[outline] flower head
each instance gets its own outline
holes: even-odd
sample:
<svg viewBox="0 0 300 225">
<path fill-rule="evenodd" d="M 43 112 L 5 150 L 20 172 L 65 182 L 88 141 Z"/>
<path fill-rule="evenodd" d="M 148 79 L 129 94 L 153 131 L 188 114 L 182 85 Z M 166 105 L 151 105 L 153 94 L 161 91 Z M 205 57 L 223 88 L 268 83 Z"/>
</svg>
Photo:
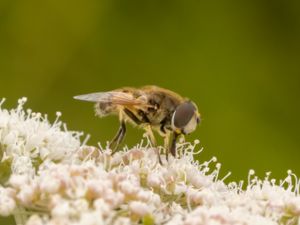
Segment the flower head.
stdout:
<svg viewBox="0 0 300 225">
<path fill-rule="evenodd" d="M 256 177 L 254 170 L 250 170 L 247 185 L 242 182 L 232 182 L 227 185 L 219 175 L 221 165 L 214 156 L 208 161 L 201 163 L 193 159 L 198 141 L 192 143 L 181 141 L 178 145 L 177 151 L 181 157 L 176 159 L 172 157 L 162 165 L 157 162 L 156 150 L 148 145 L 139 144 L 132 149 L 127 148 L 111 156 L 110 148 L 98 148 L 81 144 L 79 138 L 82 133 L 68 131 L 59 120 L 61 113 L 57 113 L 57 120 L 51 125 L 46 116 L 29 110 L 25 112 L 23 106 L 27 99 L 21 99 L 17 108 L 10 111 L 0 108 L 0 166 L 8 171 L 1 180 L 3 186 L 0 186 L 0 215 L 5 216 L 14 214 L 16 218 L 20 215 L 19 208 L 26 210 L 29 215 L 22 223 L 27 225 L 54 224 L 88 225 L 109 224 L 119 225 L 136 224 L 200 225 L 208 224 L 299 224 L 300 212 L 299 179 L 289 170 L 286 179 L 278 182 L 270 178 L 269 172 L 263 180 Z"/>
</svg>

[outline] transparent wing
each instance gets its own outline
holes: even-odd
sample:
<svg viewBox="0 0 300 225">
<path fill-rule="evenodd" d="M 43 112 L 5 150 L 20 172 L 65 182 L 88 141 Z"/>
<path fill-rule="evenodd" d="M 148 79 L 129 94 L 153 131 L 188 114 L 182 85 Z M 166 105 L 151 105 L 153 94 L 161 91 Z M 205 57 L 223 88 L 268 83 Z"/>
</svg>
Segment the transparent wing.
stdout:
<svg viewBox="0 0 300 225">
<path fill-rule="evenodd" d="M 137 98 L 135 97 L 130 93 L 121 92 L 117 91 L 113 91 L 109 92 L 101 92 L 86 94 L 84 95 L 74 96 L 74 99 L 85 101 L 94 102 L 99 102 L 110 103 L 118 105 L 147 105 L 147 101 L 146 98 L 142 97 Z"/>
</svg>

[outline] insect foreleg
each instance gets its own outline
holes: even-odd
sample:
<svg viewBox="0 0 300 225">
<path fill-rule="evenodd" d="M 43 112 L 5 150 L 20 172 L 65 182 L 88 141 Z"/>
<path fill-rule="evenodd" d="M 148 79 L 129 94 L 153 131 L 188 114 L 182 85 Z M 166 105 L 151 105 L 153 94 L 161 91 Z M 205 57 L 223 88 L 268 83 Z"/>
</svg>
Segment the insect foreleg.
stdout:
<svg viewBox="0 0 300 225">
<path fill-rule="evenodd" d="M 118 131 L 116 135 L 113 139 L 109 145 L 109 148 L 112 149 L 112 154 L 114 154 L 116 152 L 119 145 L 121 143 L 125 136 L 126 130 L 126 126 L 124 121 L 122 120 Z"/>
</svg>

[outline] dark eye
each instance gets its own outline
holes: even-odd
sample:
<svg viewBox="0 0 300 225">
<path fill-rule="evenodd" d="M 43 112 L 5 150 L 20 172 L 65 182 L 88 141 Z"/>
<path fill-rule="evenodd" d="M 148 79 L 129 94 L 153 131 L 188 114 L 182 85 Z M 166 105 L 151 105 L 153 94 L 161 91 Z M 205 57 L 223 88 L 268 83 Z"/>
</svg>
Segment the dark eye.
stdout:
<svg viewBox="0 0 300 225">
<path fill-rule="evenodd" d="M 190 102 L 185 102 L 181 104 L 176 108 L 176 109 L 174 113 L 173 119 L 173 123 L 175 127 L 180 128 L 182 128 L 186 126 L 193 116 L 196 110 L 194 105 Z"/>
</svg>

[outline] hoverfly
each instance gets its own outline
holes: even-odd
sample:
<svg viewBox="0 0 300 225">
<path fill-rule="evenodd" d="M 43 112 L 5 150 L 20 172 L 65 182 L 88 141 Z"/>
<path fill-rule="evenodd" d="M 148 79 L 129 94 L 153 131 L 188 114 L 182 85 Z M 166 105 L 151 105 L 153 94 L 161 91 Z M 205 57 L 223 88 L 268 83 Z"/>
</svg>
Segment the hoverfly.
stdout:
<svg viewBox="0 0 300 225">
<path fill-rule="evenodd" d="M 156 141 L 153 132 L 153 130 L 157 131 L 164 139 L 164 144 L 166 151 L 166 160 L 170 151 L 175 158 L 176 154 L 176 143 L 178 136 L 188 134 L 194 131 L 200 122 L 200 115 L 197 107 L 195 103 L 186 98 L 181 97 L 179 94 L 169 90 L 155 86 L 145 86 L 140 88 L 136 88 L 126 87 L 105 92 L 92 93 L 73 97 L 76 99 L 86 101 L 95 102 L 95 111 L 97 116 L 102 117 L 115 114 L 119 117 L 120 123 L 119 129 L 115 136 L 110 143 L 109 146 L 112 151 L 112 154 L 115 153 L 119 145 L 124 138 L 126 131 L 126 122 L 139 126 L 145 130 L 153 146 L 156 146 Z M 158 153 L 159 162 L 161 163 L 160 153 Z M 170 136 L 173 136 L 170 144 Z"/>
</svg>

